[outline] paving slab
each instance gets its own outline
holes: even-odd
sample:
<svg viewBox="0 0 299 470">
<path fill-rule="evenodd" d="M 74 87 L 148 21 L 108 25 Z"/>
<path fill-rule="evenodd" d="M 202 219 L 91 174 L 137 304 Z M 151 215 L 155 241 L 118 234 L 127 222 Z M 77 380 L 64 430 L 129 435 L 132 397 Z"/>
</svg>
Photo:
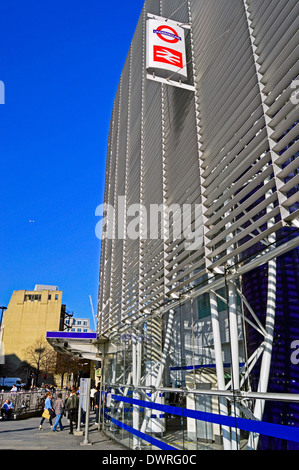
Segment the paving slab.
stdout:
<svg viewBox="0 0 299 470">
<path fill-rule="evenodd" d="M 43 430 L 39 430 L 40 417 L 32 417 L 32 418 L 13 420 L 0 420 L 0 450 L 79 450 L 102 450 L 107 452 L 120 450 L 125 451 L 125 448 L 109 438 L 98 430 L 98 426 L 92 421 L 89 427 L 88 440 L 86 443 L 84 434 L 85 428 L 85 424 L 80 428 L 84 435 L 75 435 L 69 434 L 69 423 L 66 417 L 63 418 L 62 423 L 64 427 L 62 431 L 60 430 L 53 432 L 48 421 L 43 422 Z"/>
</svg>

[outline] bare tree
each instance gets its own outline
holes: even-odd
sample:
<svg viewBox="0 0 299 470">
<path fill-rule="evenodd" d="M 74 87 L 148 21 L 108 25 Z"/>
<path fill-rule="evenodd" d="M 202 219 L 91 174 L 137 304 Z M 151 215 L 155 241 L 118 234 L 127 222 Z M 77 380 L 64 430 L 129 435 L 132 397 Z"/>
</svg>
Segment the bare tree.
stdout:
<svg viewBox="0 0 299 470">
<path fill-rule="evenodd" d="M 84 364 L 82 358 L 75 357 L 69 354 L 63 353 L 57 353 L 57 360 L 55 372 L 56 374 L 61 376 L 61 389 L 63 386 L 65 373 L 69 377 L 71 374 L 74 378 L 75 382 L 79 382 L 78 381 L 80 377 L 83 373 L 89 373 L 90 369 L 90 361 L 86 360 Z"/>
<path fill-rule="evenodd" d="M 64 378 L 65 374 L 69 374 L 74 371 L 73 370 L 73 361 L 74 359 L 68 354 L 58 353 L 57 356 L 56 368 L 55 371 L 57 375 L 60 375 L 61 379 L 61 389 L 63 386 Z"/>
<path fill-rule="evenodd" d="M 40 373 L 43 372 L 45 376 L 50 373 L 54 373 L 56 365 L 57 358 L 57 354 L 53 348 L 41 337 L 40 339 L 36 340 L 34 344 L 28 347 L 24 352 L 24 356 L 27 363 L 35 370 L 36 376 L 36 383 L 38 383 Z"/>
</svg>

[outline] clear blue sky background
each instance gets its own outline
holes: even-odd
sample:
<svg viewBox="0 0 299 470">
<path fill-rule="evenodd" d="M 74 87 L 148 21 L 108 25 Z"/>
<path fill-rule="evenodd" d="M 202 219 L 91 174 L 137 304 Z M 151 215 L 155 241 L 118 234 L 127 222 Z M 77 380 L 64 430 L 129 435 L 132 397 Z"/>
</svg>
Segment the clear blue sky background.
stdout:
<svg viewBox="0 0 299 470">
<path fill-rule="evenodd" d="M 100 243 L 95 234 L 95 226 L 99 219 L 95 214 L 96 207 L 103 202 L 107 139 L 113 103 L 120 76 L 144 1 L 134 0 L 106 2 L 102 0 L 1 0 L 0 5 L 0 79 L 5 85 L 5 104 L 0 106 L 0 191 L 1 213 L 0 240 L 0 305 L 7 306 L 14 290 L 32 290 L 36 284 L 58 285 L 63 292 L 63 301 L 76 317 L 92 318 L 89 300 L 90 294 L 96 311 L 98 290 Z"/>
</svg>

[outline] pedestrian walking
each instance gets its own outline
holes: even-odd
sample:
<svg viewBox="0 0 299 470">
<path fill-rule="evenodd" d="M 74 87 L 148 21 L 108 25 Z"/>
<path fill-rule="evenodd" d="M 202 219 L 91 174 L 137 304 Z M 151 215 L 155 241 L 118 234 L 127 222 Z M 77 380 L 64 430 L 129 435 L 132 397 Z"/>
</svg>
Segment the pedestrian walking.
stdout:
<svg viewBox="0 0 299 470">
<path fill-rule="evenodd" d="M 51 398 L 51 394 L 49 391 L 46 395 L 46 397 L 44 409 L 42 416 L 41 423 L 40 421 L 39 429 L 42 430 L 42 426 L 44 422 L 45 419 L 49 420 L 49 425 L 50 423 L 51 428 L 53 428 L 52 418 L 55 417 L 55 413 L 53 407 Z"/>
<path fill-rule="evenodd" d="M 79 398 L 74 388 L 71 392 L 71 393 L 66 402 L 66 408 L 68 411 L 68 418 L 70 422 L 70 434 L 73 434 L 73 423 L 75 423 L 76 428 L 78 424 L 78 418 Z"/>
<path fill-rule="evenodd" d="M 53 428 L 54 433 L 55 432 L 57 428 L 58 425 L 59 427 L 62 432 L 63 428 L 62 421 L 62 417 L 64 409 L 64 404 L 62 398 L 62 393 L 58 393 L 57 398 L 54 403 L 53 408 L 55 412 L 56 418 Z"/>
<path fill-rule="evenodd" d="M 95 407 L 96 417 L 95 424 L 97 425 L 99 424 L 100 414 L 102 405 L 102 403 L 100 408 L 100 389 L 100 384 L 98 384 L 96 390 L 97 390 L 94 396 Z"/>
<path fill-rule="evenodd" d="M 97 390 L 94 386 L 93 386 L 90 391 L 90 408 L 93 412 L 95 408 L 95 403 L 94 396 Z"/>
</svg>

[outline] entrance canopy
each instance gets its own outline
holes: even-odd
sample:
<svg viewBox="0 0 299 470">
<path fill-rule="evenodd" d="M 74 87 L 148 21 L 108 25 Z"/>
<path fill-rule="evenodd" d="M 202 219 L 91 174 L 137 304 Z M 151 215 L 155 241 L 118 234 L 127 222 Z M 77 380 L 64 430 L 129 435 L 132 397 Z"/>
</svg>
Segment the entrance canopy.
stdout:
<svg viewBox="0 0 299 470">
<path fill-rule="evenodd" d="M 92 360 L 97 361 L 101 359 L 102 355 L 103 348 L 103 344 L 107 341 L 107 338 L 98 338 L 97 333 L 84 333 L 60 331 L 56 332 L 50 331 L 46 333 L 46 338 L 48 342 L 57 352 L 70 354 L 70 355 Z"/>
</svg>

